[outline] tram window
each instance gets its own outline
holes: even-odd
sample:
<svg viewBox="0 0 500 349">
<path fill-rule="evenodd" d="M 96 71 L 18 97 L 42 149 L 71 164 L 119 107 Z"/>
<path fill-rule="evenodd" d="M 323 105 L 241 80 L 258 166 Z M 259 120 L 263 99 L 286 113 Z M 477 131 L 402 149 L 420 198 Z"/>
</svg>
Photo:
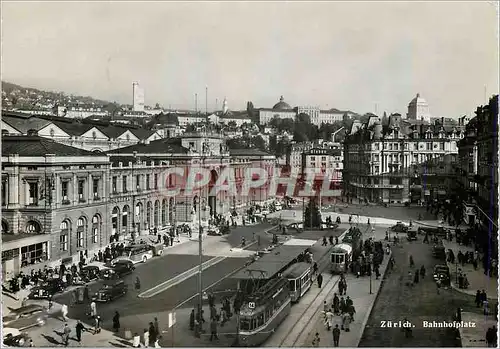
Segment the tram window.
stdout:
<svg viewBox="0 0 500 349">
<path fill-rule="evenodd" d="M 295 280 L 290 280 L 289 283 L 289 290 L 291 291 L 295 291 Z"/>
<path fill-rule="evenodd" d="M 259 316 L 258 314 L 257 321 L 257 327 L 263 326 L 264 324 L 264 314 L 260 314 Z"/>
<path fill-rule="evenodd" d="M 251 325 L 251 329 L 253 330 L 257 328 L 257 320 L 256 318 L 252 318 Z"/>
<path fill-rule="evenodd" d="M 250 330 L 250 323 L 249 319 L 241 319 L 240 322 L 240 329 L 246 331 Z"/>
</svg>

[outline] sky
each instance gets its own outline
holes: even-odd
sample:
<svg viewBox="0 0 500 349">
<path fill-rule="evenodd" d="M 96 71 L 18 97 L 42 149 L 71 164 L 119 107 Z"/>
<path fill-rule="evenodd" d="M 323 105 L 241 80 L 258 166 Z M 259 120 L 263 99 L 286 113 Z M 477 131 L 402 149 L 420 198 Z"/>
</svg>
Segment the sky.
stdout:
<svg viewBox="0 0 500 349">
<path fill-rule="evenodd" d="M 144 90 L 146 104 L 177 108 L 194 108 L 196 92 L 198 96 L 198 109 L 204 110 L 206 87 L 208 91 L 208 110 L 214 110 L 226 96 L 230 110 L 244 110 L 248 100 L 256 107 L 272 107 L 282 95 L 291 106 L 308 105 L 354 111 L 361 113 L 406 112 L 408 103 L 418 93 L 428 101 L 432 115 L 456 117 L 471 113 L 490 96 L 498 93 L 499 80 L 498 12 L 495 2 L 180 2 L 2 2 L 2 80 L 30 87 L 87 96 L 122 103 L 132 104 L 132 81 L 138 81 Z"/>
</svg>

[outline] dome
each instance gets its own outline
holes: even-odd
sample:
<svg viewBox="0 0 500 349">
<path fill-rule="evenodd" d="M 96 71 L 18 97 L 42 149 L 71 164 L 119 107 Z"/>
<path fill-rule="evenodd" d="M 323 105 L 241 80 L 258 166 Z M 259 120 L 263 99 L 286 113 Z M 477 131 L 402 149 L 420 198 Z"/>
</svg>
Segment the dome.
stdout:
<svg viewBox="0 0 500 349">
<path fill-rule="evenodd" d="M 279 110 L 289 110 L 293 109 L 289 104 L 285 102 L 283 96 L 282 97 L 281 95 L 280 100 L 277 104 L 274 105 L 272 109 Z"/>
<path fill-rule="evenodd" d="M 423 98 L 421 97 L 419 93 L 418 92 L 415 98 L 411 100 L 410 105 L 428 105 L 427 101 Z"/>
</svg>

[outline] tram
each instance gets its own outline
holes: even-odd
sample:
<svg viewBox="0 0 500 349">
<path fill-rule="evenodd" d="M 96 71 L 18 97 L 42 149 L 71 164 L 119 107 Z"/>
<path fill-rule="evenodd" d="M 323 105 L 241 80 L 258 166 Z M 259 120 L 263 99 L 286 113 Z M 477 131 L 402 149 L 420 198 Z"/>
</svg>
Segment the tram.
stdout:
<svg viewBox="0 0 500 349">
<path fill-rule="evenodd" d="M 292 265 L 282 274 L 288 281 L 289 288 L 291 300 L 294 303 L 298 301 L 311 287 L 312 283 L 312 267 L 310 263 L 303 262 L 299 262 Z"/>
<path fill-rule="evenodd" d="M 261 345 L 288 315 L 291 309 L 291 300 L 288 285 L 288 280 L 282 276 L 279 276 L 267 282 L 264 286 L 251 296 L 243 304 L 240 310 L 239 329 L 239 337 L 241 345 L 245 347 L 256 347 Z"/>
<path fill-rule="evenodd" d="M 352 261 L 352 247 L 347 244 L 337 244 L 333 249 L 331 253 L 331 272 L 335 274 L 346 273 L 349 269 L 349 267 Z"/>
</svg>

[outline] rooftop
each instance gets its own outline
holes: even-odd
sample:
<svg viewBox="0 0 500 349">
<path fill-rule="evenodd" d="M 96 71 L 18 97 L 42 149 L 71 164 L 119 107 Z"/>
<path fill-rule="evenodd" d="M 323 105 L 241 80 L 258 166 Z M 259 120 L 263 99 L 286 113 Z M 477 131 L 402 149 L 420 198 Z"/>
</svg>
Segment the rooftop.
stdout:
<svg viewBox="0 0 500 349">
<path fill-rule="evenodd" d="M 96 154 L 85 150 L 64 145 L 43 137 L 35 136 L 2 136 L 2 155 L 5 156 L 16 154 L 23 156 L 44 156 L 49 154 L 53 154 L 59 156 L 96 156 Z"/>
</svg>

